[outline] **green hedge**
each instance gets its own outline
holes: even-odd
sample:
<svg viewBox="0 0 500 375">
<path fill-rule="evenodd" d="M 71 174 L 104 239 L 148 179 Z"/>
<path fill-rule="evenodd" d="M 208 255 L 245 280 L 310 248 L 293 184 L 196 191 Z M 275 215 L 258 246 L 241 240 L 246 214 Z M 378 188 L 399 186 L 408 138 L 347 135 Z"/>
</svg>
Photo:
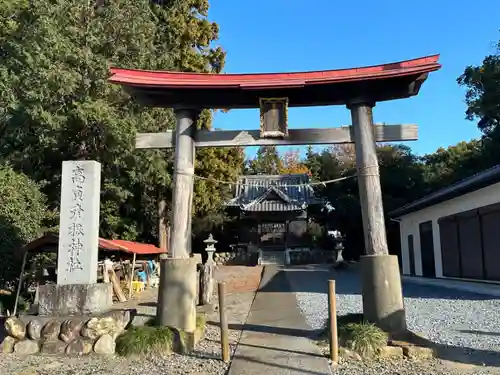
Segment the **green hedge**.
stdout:
<svg viewBox="0 0 500 375">
<path fill-rule="evenodd" d="M 39 186 L 25 175 L 15 171 L 8 165 L 0 164 L 0 278 L 0 288 L 8 288 L 18 277 L 20 271 L 21 261 L 19 254 L 15 254 L 19 247 L 39 236 L 43 230 L 43 226 L 47 213 L 46 200 L 44 194 L 40 191 Z"/>
</svg>

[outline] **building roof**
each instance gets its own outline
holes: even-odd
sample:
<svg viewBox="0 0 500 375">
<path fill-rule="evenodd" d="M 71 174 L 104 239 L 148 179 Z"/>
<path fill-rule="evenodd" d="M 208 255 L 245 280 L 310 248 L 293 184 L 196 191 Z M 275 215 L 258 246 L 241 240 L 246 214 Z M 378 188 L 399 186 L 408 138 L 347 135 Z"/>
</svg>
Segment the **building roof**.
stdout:
<svg viewBox="0 0 500 375">
<path fill-rule="evenodd" d="M 388 213 L 390 217 L 400 217 L 408 214 L 431 206 L 466 194 L 482 188 L 486 187 L 495 183 L 500 182 L 500 164 L 491 168 L 459 181 L 453 184 L 428 195 L 393 211 Z"/>
<path fill-rule="evenodd" d="M 153 245 L 123 240 L 111 240 L 99 238 L 98 246 L 100 251 L 117 251 L 140 255 L 156 255 L 164 253 L 165 251 Z M 57 234 L 47 234 L 25 245 L 21 249 L 22 252 L 32 252 L 36 253 L 43 252 L 54 252 L 54 246 L 58 244 L 59 238 Z"/>
<path fill-rule="evenodd" d="M 439 54 L 416 59 L 366 67 L 322 71 L 248 74 L 225 74 L 191 73 L 164 71 L 152 71 L 112 68 L 110 82 L 122 85 L 140 102 L 147 105 L 170 107 L 181 105 L 194 105 L 206 108 L 259 108 L 259 98 L 272 97 L 288 97 L 289 106 L 329 105 L 346 104 L 364 94 L 369 94 L 374 102 L 409 97 L 417 94 L 428 73 L 438 70 L 442 67 L 438 62 Z"/>
<path fill-rule="evenodd" d="M 314 190 L 308 185 L 310 177 L 306 174 L 290 174 L 288 175 L 254 175 L 240 176 L 236 188 L 235 197 L 226 204 L 230 207 L 237 207 L 246 212 L 276 212 L 299 211 L 306 209 L 308 205 L 321 203 L 314 195 Z M 291 185 L 304 185 L 302 186 L 289 186 Z"/>
</svg>

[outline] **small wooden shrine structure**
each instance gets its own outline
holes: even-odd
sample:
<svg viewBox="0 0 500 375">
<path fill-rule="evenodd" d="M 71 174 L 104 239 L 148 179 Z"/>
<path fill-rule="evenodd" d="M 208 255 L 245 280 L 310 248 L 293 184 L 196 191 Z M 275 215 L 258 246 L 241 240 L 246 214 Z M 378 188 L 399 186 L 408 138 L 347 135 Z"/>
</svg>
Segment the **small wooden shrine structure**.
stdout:
<svg viewBox="0 0 500 375">
<path fill-rule="evenodd" d="M 123 303 L 127 297 L 121 288 L 121 281 L 126 280 L 129 292 L 128 297 L 131 298 L 131 288 L 134 272 L 138 268 L 147 270 L 146 261 L 152 259 L 157 258 L 166 251 L 150 244 L 141 243 L 123 240 L 114 240 L 99 238 L 98 244 L 99 254 L 98 280 L 113 283 L 113 289 L 118 301 Z M 23 259 L 16 297 L 15 312 L 17 308 L 17 302 L 22 288 L 27 289 L 27 282 L 34 283 L 38 286 L 47 283 L 57 283 L 57 259 L 59 236 L 53 233 L 48 233 L 26 244 L 19 249 L 19 254 Z M 43 263 L 43 267 L 37 269 L 27 270 L 26 267 L 29 256 L 33 256 L 43 254 L 49 256 Z"/>
<path fill-rule="evenodd" d="M 311 178 L 306 174 L 290 174 L 288 175 L 254 175 L 240 176 L 237 183 L 234 198 L 227 203 L 227 209 L 229 213 L 239 217 L 238 244 L 252 244 L 263 250 L 282 250 L 295 247 L 309 247 L 310 243 L 307 235 L 309 218 L 308 210 L 312 205 L 321 205 L 322 201 L 315 197 L 313 189 L 307 184 Z"/>
</svg>

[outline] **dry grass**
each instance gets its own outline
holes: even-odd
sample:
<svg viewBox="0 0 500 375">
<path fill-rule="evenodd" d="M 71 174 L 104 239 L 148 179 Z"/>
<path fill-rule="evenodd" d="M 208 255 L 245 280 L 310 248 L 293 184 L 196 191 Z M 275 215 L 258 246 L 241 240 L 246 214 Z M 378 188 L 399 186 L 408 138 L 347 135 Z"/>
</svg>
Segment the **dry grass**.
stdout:
<svg viewBox="0 0 500 375">
<path fill-rule="evenodd" d="M 350 323 L 339 327 L 339 336 L 341 345 L 348 349 L 353 351 L 365 358 L 370 358 L 376 356 L 387 345 L 388 339 L 388 335 L 378 327 L 371 323 L 364 321 L 360 323 Z"/>
<path fill-rule="evenodd" d="M 123 335 L 119 336 L 116 341 L 116 353 L 122 356 L 131 356 L 168 355 L 173 352 L 175 343 L 178 335 L 183 336 L 182 332 L 178 332 L 168 327 L 160 327 L 156 325 L 156 318 L 151 318 L 144 326 L 138 327 L 132 327 L 126 331 Z M 196 327 L 205 330 L 206 318 L 204 314 L 197 314 L 196 319 Z"/>
<path fill-rule="evenodd" d="M 389 339 L 387 333 L 382 330 L 375 325 L 364 320 L 363 315 L 361 314 L 349 314 L 342 316 L 338 316 L 337 321 L 339 341 L 339 344 L 349 350 L 351 350 L 366 358 L 375 357 L 387 344 Z M 329 326 L 329 322 L 326 322 L 326 325 L 321 335 L 321 340 L 324 341 L 328 340 Z"/>
<path fill-rule="evenodd" d="M 123 335 L 119 336 L 116 341 L 116 350 L 117 354 L 124 356 L 168 355 L 172 353 L 173 347 L 174 333 L 169 327 L 143 326 L 141 327 L 132 327 L 126 331 Z"/>
</svg>

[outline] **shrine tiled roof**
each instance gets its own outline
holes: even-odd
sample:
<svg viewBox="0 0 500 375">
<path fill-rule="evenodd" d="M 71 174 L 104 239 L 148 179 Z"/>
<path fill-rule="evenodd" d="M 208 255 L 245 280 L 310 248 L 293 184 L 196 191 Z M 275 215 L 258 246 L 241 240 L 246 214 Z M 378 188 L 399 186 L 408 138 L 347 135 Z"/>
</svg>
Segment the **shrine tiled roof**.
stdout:
<svg viewBox="0 0 500 375">
<path fill-rule="evenodd" d="M 317 204 L 321 202 L 315 197 L 313 188 L 308 185 L 310 177 L 306 174 L 290 174 L 288 175 L 254 175 L 240 176 L 237 184 L 234 198 L 229 201 L 227 205 L 231 207 L 238 207 L 243 211 L 264 212 L 302 211 L 312 204 Z"/>
</svg>

